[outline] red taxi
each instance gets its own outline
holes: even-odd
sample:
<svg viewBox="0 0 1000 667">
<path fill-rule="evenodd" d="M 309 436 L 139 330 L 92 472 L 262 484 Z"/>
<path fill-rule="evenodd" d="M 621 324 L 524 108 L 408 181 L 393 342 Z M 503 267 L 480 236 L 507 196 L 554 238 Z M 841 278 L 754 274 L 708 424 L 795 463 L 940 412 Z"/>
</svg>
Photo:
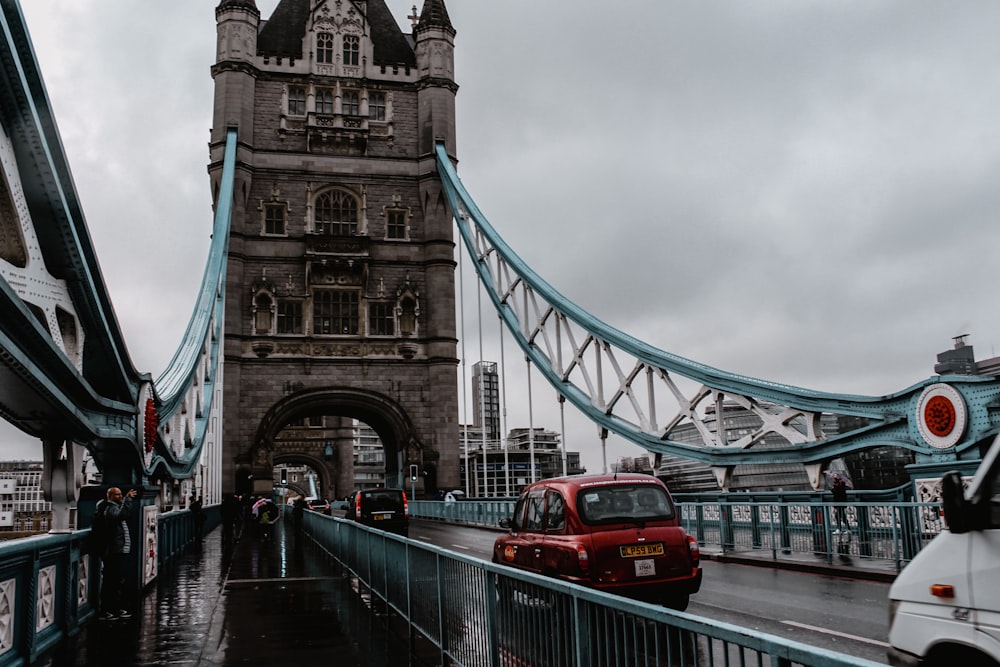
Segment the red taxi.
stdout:
<svg viewBox="0 0 1000 667">
<path fill-rule="evenodd" d="M 526 487 L 519 496 L 513 516 L 499 523 L 510 532 L 496 540 L 493 551 L 493 561 L 633 598 L 659 603 L 677 610 L 687 609 L 690 595 L 700 590 L 702 575 L 698 543 L 681 527 L 675 506 L 665 485 L 655 477 L 638 474 L 582 475 L 542 480 Z"/>
</svg>

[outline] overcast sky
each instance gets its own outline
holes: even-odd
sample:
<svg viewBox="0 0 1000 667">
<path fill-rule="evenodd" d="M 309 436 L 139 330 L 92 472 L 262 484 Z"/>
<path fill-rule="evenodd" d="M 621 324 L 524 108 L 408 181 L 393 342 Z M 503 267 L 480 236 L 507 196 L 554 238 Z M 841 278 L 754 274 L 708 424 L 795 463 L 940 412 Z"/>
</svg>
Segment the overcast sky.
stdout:
<svg viewBox="0 0 1000 667">
<path fill-rule="evenodd" d="M 718 368 L 822 391 L 878 395 L 899 391 L 932 375 L 936 354 L 952 346 L 952 336 L 968 333 L 980 359 L 1000 354 L 1000 315 L 996 297 L 1000 199 L 1000 3 L 990 0 L 964 2 L 784 0 L 748 2 L 629 0 L 613 3 L 584 0 L 445 0 L 455 28 L 459 173 L 483 212 L 508 243 L 555 288 L 605 322 L 662 349 Z M 176 349 L 191 313 L 208 247 L 211 221 L 207 147 L 213 102 L 214 0 L 178 0 L 168 3 L 128 0 L 29 0 L 23 7 L 101 265 L 135 364 L 158 377 Z M 596 428 L 566 410 L 567 440 L 593 472 L 601 468 Z M 553 393 L 536 375 L 534 425 L 561 430 Z M 411 0 L 387 2 L 408 33 Z M 508 343 L 505 350 L 510 375 L 523 372 L 523 357 Z M 608 457 L 639 454 L 638 449 L 612 437 Z M 467 330 L 468 367 L 478 358 L 478 343 Z M 508 427 L 527 426 L 527 415 L 508 411 Z M 257 0 L 263 16 L 269 15 L 277 0 Z M 40 457 L 35 444 L 16 451 Z"/>
</svg>

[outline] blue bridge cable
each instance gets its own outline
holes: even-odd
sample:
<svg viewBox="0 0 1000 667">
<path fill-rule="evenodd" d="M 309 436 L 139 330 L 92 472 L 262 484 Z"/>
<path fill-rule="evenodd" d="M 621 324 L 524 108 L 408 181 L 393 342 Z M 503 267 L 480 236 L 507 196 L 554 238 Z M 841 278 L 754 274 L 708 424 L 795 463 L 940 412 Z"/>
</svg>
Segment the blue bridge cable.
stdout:
<svg viewBox="0 0 1000 667">
<path fill-rule="evenodd" d="M 221 181 L 217 200 L 211 245 L 196 304 L 180 346 L 165 370 L 155 382 L 160 418 L 168 418 L 181 408 L 187 392 L 198 379 L 199 369 L 204 371 L 200 386 L 201 392 L 200 416 L 195 419 L 196 431 L 192 436 L 192 445 L 183 456 L 177 457 L 161 438 L 157 439 L 156 454 L 150 468 L 165 464 L 174 478 L 188 478 L 198 463 L 212 411 L 216 375 L 219 365 L 223 339 L 226 273 L 229 235 L 232 214 L 237 138 L 237 130 L 231 127 L 227 133 Z M 206 353 L 209 361 L 203 364 Z"/>
<path fill-rule="evenodd" d="M 594 422 L 652 452 L 676 455 L 722 466 L 773 461 L 811 463 L 827 461 L 856 450 L 885 445 L 894 445 L 925 453 L 932 452 L 919 438 L 912 417 L 920 394 L 928 385 L 949 381 L 974 401 L 968 433 L 956 450 L 968 449 L 1000 430 L 996 418 L 987 414 L 986 404 L 996 403 L 1000 391 L 995 378 L 971 376 L 932 377 L 894 394 L 879 396 L 827 393 L 731 373 L 663 351 L 606 324 L 559 293 L 517 255 L 490 224 L 460 180 L 443 142 L 436 145 L 437 168 L 462 239 L 499 315 L 518 344 L 554 388 Z M 649 433 L 596 405 L 587 393 L 554 367 L 554 362 L 522 328 L 511 303 L 512 293 L 521 283 L 542 298 L 552 310 L 541 316 L 539 329 L 548 317 L 560 317 L 584 330 L 598 345 L 618 349 L 640 361 L 647 369 L 699 381 L 706 387 L 728 395 L 746 397 L 812 413 L 826 413 L 869 418 L 869 425 L 834 437 L 819 437 L 811 442 L 751 452 L 742 448 L 700 446 L 669 440 L 663 433 Z M 510 271 L 513 276 L 505 293 L 487 262 L 494 257 L 503 264 L 496 272 Z"/>
</svg>

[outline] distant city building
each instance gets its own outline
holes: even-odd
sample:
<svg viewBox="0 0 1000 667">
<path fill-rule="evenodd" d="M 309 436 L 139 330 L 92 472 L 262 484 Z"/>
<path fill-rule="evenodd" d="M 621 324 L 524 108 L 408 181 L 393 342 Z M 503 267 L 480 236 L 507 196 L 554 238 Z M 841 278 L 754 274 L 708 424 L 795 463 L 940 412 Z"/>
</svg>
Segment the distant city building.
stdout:
<svg viewBox="0 0 1000 667">
<path fill-rule="evenodd" d="M 653 475 L 654 469 L 648 456 L 643 456 L 639 457 L 620 457 L 615 468 L 615 472 L 626 472 Z"/>
<path fill-rule="evenodd" d="M 474 415 L 473 426 L 485 432 L 487 440 L 499 441 L 501 435 L 499 385 L 499 376 L 497 372 L 497 363 L 481 361 L 473 365 L 472 386 L 474 406 Z"/>
<path fill-rule="evenodd" d="M 912 453 L 897 447 L 882 447 L 853 453 L 843 458 L 856 488 L 877 489 L 893 488 L 909 480 L 904 467 L 913 461 Z M 734 469 L 728 491 L 812 491 L 804 466 L 797 464 L 762 464 L 737 465 Z M 713 492 L 719 490 L 718 483 L 710 467 L 702 463 L 677 457 L 662 455 L 656 474 L 675 493 Z M 727 442 L 733 442 L 758 429 L 762 424 L 761 417 L 732 401 L 725 401 L 723 405 L 723 425 Z M 827 437 L 861 427 L 868 422 L 862 418 L 823 414 L 821 418 L 820 428 Z M 701 444 L 701 437 L 693 423 L 684 423 L 673 430 L 668 437 L 672 440 L 690 444 Z M 789 445 L 785 439 L 773 433 L 765 436 L 762 443 L 755 445 L 754 449 L 760 451 L 768 448 Z M 706 409 L 706 425 L 711 432 L 716 433 L 715 405 Z"/>
<path fill-rule="evenodd" d="M 942 375 L 979 375 L 975 361 L 973 347 L 966 344 L 967 333 L 953 338 L 954 344 L 953 349 L 937 354 L 937 363 L 934 367 L 935 374 Z"/>
<path fill-rule="evenodd" d="M 461 458 L 460 477 L 463 491 L 467 491 L 471 497 L 500 497 L 517 495 L 524 486 L 535 480 L 585 472 L 578 452 L 566 452 L 564 466 L 560 434 L 540 428 L 516 428 L 510 430 L 505 441 L 501 439 L 501 425 L 500 386 L 496 362 L 482 361 L 474 364 L 472 377 L 473 425 L 459 425 L 460 452 Z"/>
<path fill-rule="evenodd" d="M 0 463 L 0 540 L 9 539 L 47 532 L 50 528 L 52 519 L 51 503 L 44 500 L 40 483 L 44 463 L 35 461 L 10 461 Z"/>
<path fill-rule="evenodd" d="M 357 434 L 354 447 L 354 471 L 355 489 L 375 488 L 386 485 L 385 458 L 385 451 L 382 443 L 377 433 L 366 424 L 358 424 L 357 429 Z"/>
<path fill-rule="evenodd" d="M 560 434 L 540 428 L 516 428 L 509 432 L 505 447 L 497 441 L 487 441 L 484 449 L 481 430 L 472 427 L 460 426 L 462 456 L 461 477 L 464 491 L 467 487 L 471 497 L 495 497 L 516 496 L 522 488 L 533 481 L 570 474 L 580 474 L 587 471 L 581 465 L 579 452 L 565 452 L 565 469 L 563 463 L 563 452 Z M 473 470 L 473 475 L 466 486 L 466 473 Z M 468 449 L 466 450 L 466 435 L 468 435 Z"/>
</svg>

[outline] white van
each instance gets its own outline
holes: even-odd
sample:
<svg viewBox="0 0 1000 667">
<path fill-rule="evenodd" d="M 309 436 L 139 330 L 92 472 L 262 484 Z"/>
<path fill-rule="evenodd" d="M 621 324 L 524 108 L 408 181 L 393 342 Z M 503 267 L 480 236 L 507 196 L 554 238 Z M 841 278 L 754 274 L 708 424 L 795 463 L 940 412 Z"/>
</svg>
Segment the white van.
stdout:
<svg viewBox="0 0 1000 667">
<path fill-rule="evenodd" d="M 947 529 L 928 544 L 899 575 L 890 590 L 889 662 L 897 666 L 1000 666 L 1000 439 L 998 435 L 977 471 L 967 491 L 963 491 L 961 475 L 952 471 L 942 479 L 942 499 Z"/>
</svg>

